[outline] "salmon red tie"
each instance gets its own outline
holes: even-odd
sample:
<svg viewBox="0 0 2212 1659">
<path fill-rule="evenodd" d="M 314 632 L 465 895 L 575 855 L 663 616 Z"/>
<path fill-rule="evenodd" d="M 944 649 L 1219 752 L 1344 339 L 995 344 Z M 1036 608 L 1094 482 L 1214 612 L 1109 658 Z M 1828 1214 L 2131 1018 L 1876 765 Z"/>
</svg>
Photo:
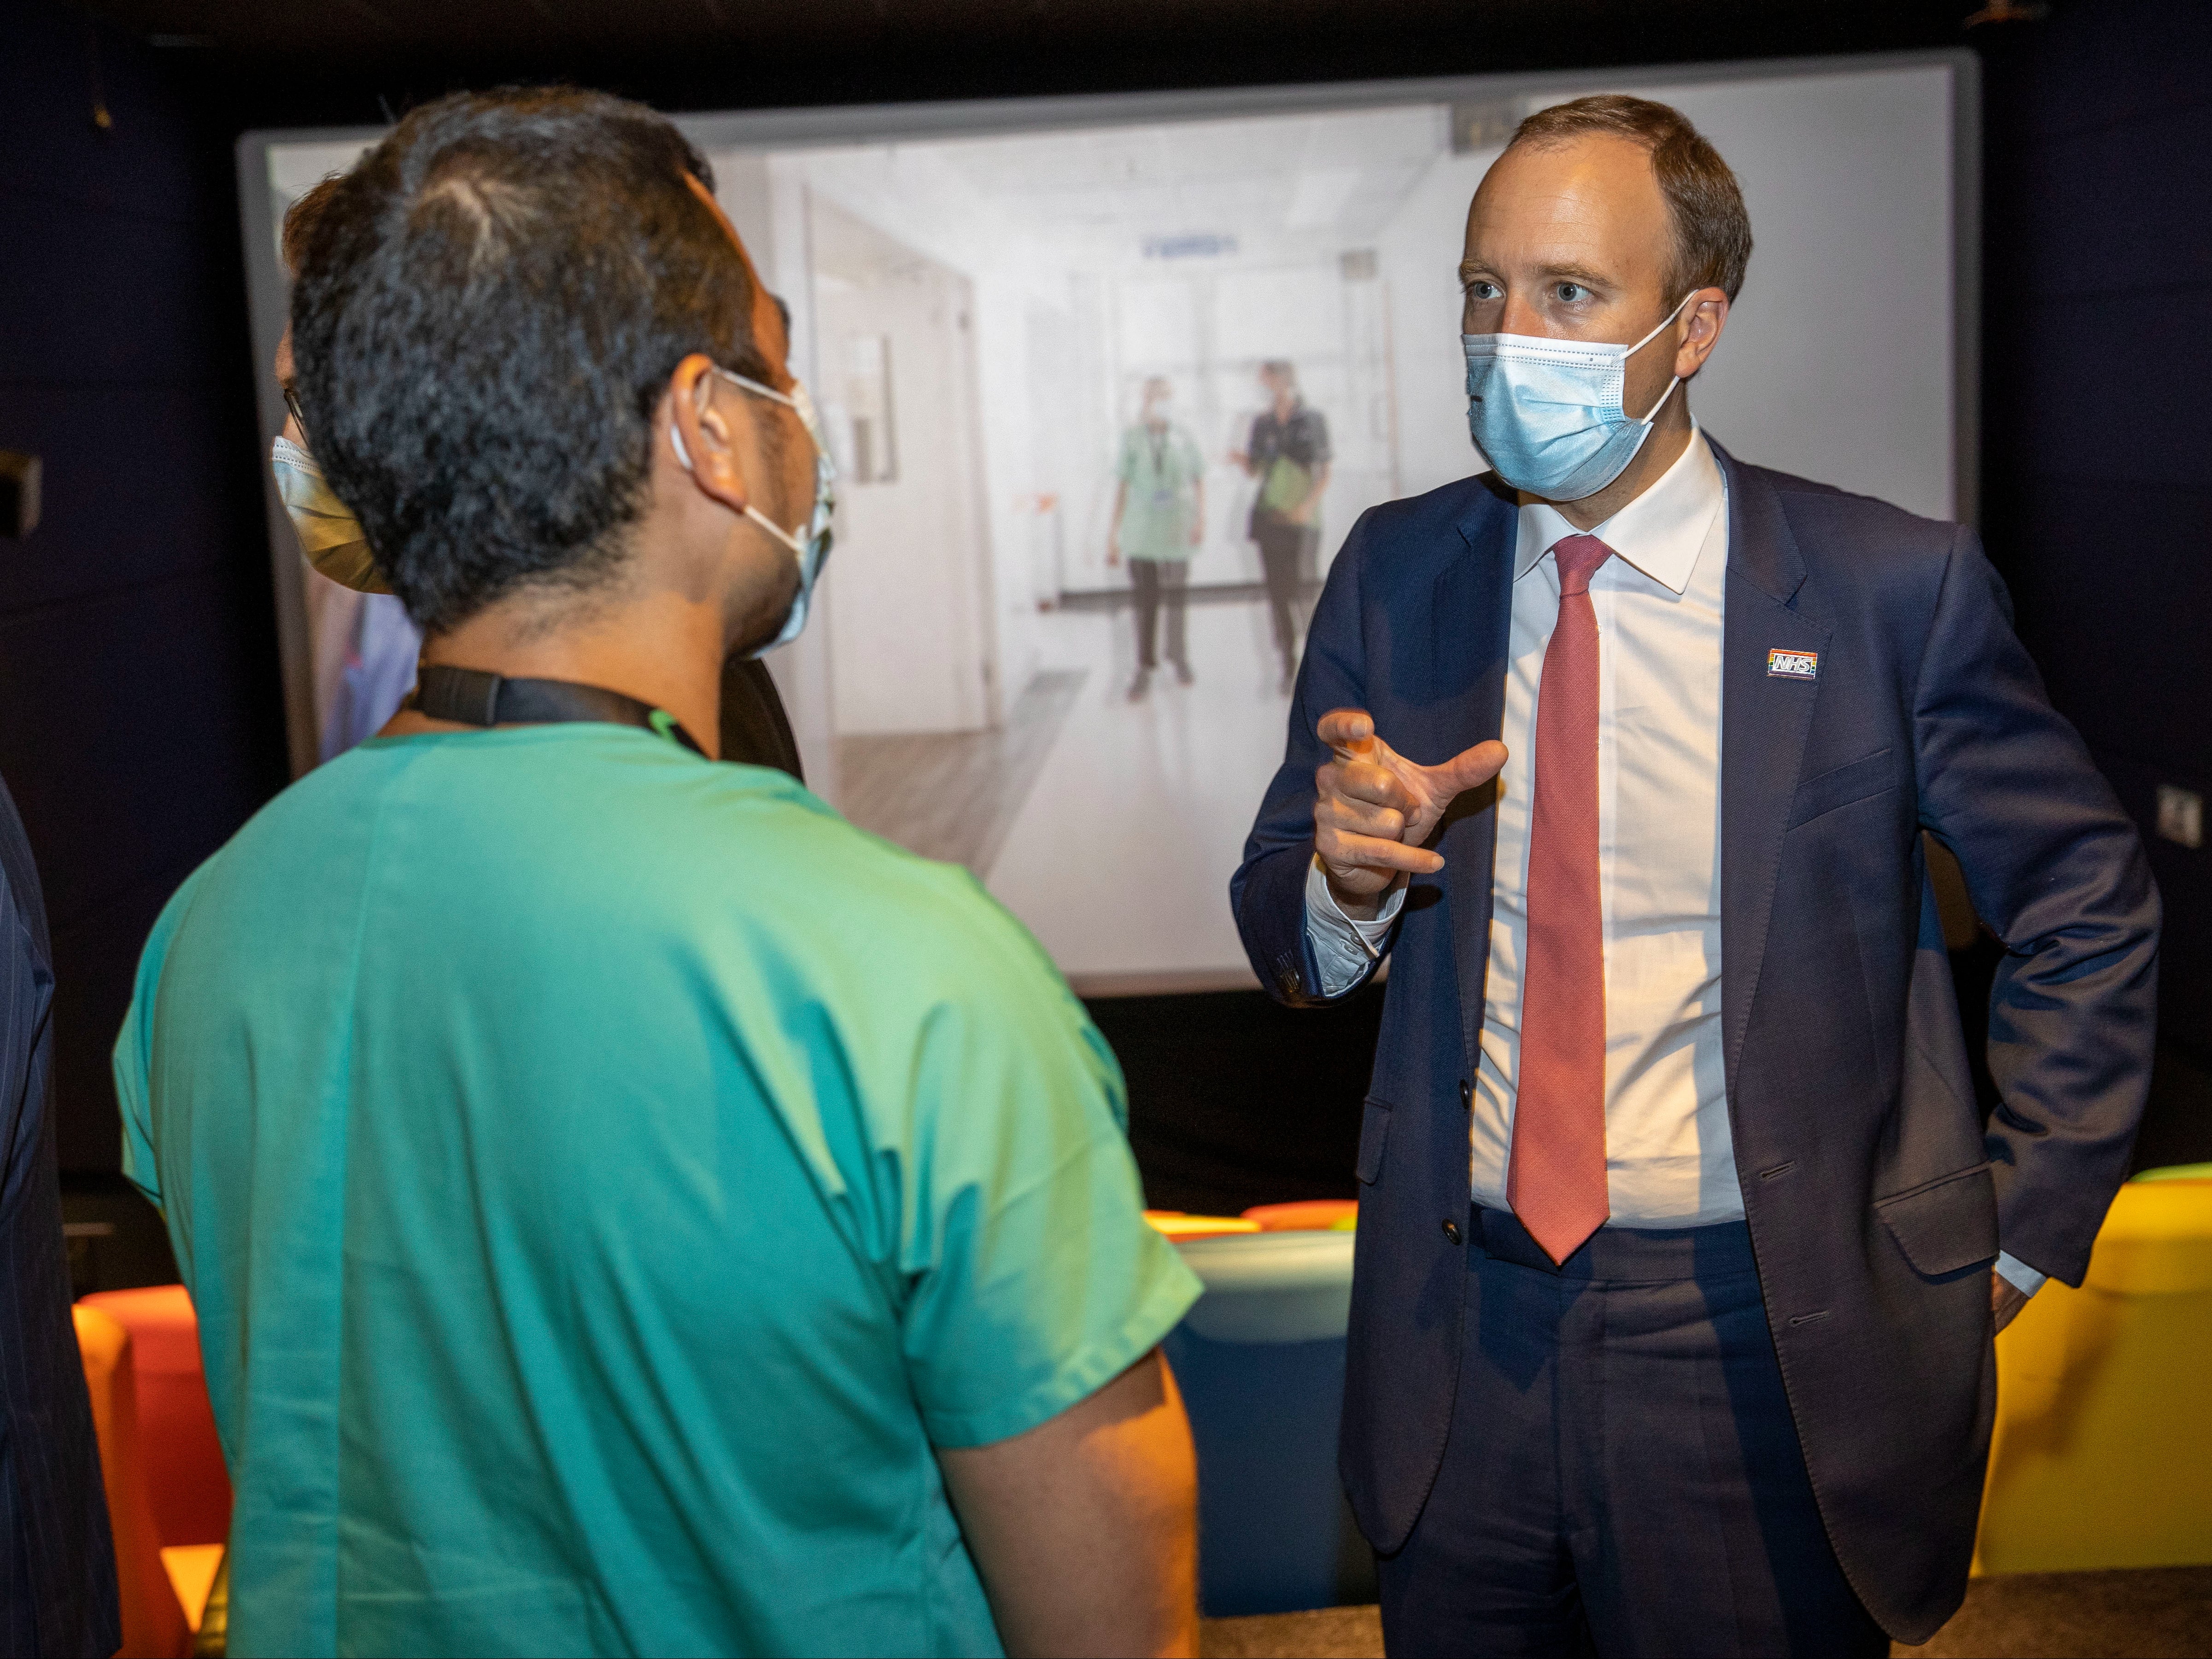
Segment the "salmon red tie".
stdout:
<svg viewBox="0 0 2212 1659">
<path fill-rule="evenodd" d="M 1564 1262 L 1609 1215 L 1605 1140 L 1605 1012 L 1598 809 L 1599 645 L 1589 580 L 1613 550 L 1594 536 L 1572 534 L 1552 548 L 1560 578 L 1559 610 L 1540 680 L 1534 757 L 1534 781 L 1527 891 L 1528 939 L 1522 987 L 1519 1074 L 1508 1173 L 1507 1199 L 1516 1217 L 1555 1262 Z"/>
</svg>

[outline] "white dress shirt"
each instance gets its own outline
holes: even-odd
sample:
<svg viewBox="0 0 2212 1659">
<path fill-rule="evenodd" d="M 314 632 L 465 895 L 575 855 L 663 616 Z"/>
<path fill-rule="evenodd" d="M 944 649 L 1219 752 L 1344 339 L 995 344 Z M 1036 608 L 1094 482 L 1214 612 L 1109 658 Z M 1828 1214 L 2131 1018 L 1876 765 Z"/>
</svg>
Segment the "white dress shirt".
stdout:
<svg viewBox="0 0 2212 1659">
<path fill-rule="evenodd" d="M 1606 1009 L 1606 1131 L 1610 1224 L 1639 1229 L 1705 1225 L 1743 1218 L 1728 1114 L 1722 1026 L 1720 780 L 1723 617 L 1729 532 L 1725 482 L 1709 446 L 1696 430 L 1683 454 L 1652 486 L 1592 532 L 1613 551 L 1589 582 L 1599 638 L 1599 848 Z M 1543 659 L 1558 615 L 1559 580 L 1552 546 L 1577 529 L 1548 504 L 1519 509 L 1502 735 L 1510 757 L 1500 775 L 1486 995 L 1470 1115 L 1470 1186 L 1475 1202 L 1504 1209 L 1516 1098 L 1535 722 Z M 1308 930 L 1327 994 L 1349 988 L 1376 956 L 1404 899 L 1401 886 L 1372 922 L 1353 922 L 1335 904 L 1317 858 L 1307 886 Z M 2031 1294 L 2043 1276 L 2003 1255 L 1999 1270 Z"/>
</svg>

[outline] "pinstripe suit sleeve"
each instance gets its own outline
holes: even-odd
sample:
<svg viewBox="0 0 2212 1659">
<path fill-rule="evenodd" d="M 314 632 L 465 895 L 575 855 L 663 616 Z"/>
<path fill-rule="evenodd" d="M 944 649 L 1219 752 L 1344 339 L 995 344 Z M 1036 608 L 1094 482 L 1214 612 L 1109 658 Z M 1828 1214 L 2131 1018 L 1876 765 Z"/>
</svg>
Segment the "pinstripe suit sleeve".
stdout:
<svg viewBox="0 0 2212 1659">
<path fill-rule="evenodd" d="M 121 1641 L 112 1549 L 90 1405 L 70 1315 L 51 1085 L 54 975 L 36 868 L 11 799 L 0 784 L 0 1653 L 48 1655 L 110 1655 Z"/>
</svg>

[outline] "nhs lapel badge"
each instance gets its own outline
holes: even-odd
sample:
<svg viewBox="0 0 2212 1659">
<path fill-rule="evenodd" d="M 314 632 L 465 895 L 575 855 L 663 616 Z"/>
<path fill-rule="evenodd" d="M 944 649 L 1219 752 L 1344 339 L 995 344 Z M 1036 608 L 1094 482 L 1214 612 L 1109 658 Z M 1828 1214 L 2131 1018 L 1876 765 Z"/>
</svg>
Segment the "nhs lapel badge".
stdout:
<svg viewBox="0 0 2212 1659">
<path fill-rule="evenodd" d="M 1772 648 L 1767 654 L 1767 676 L 1812 681 L 1818 678 L 1819 653 Z"/>
</svg>

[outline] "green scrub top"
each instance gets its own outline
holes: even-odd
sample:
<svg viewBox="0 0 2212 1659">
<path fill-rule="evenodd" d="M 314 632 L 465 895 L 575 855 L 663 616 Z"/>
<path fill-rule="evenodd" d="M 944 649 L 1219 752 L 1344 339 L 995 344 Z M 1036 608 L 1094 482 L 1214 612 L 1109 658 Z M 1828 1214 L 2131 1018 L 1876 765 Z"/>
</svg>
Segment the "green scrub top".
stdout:
<svg viewBox="0 0 2212 1659">
<path fill-rule="evenodd" d="M 998 1653 L 998 1637 L 932 1452 L 1016 1436 L 1090 1395 L 1159 1342 L 1196 1296 L 1197 1281 L 1142 1218 L 1117 1064 L 1036 944 L 959 868 L 925 861 L 853 828 L 781 773 L 702 760 L 645 731 L 592 723 L 369 741 L 289 788 L 186 881 L 155 924 L 115 1055 L 128 1174 L 164 1212 L 198 1316 L 210 1395 L 233 1480 L 232 1653 Z"/>
<path fill-rule="evenodd" d="M 1195 442 L 1182 427 L 1171 425 L 1157 429 L 1140 422 L 1125 432 L 1116 469 L 1116 477 L 1126 489 L 1116 548 L 1125 558 L 1164 562 L 1188 562 L 1196 551 L 1189 538 L 1197 510 L 1197 487 L 1203 474 L 1203 460 Z"/>
</svg>

